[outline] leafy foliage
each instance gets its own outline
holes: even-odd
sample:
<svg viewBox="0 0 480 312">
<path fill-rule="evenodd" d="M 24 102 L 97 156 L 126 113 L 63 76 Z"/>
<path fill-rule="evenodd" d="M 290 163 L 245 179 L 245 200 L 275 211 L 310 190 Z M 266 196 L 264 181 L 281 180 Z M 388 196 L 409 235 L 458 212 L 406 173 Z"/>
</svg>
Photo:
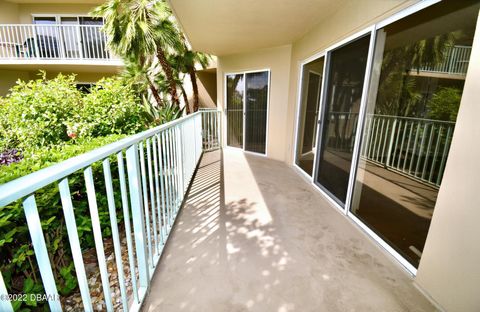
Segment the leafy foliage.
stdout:
<svg viewBox="0 0 480 312">
<path fill-rule="evenodd" d="M 141 103 L 130 86 L 122 79 L 117 77 L 101 79 L 89 94 L 83 94 L 77 90 L 74 83 L 75 79 L 74 75 L 67 76 L 60 74 L 54 79 L 47 80 L 43 72 L 40 79 L 25 82 L 20 81 L 11 90 L 10 94 L 0 101 L 0 128 L 2 140 L 0 144 L 0 150 L 17 148 L 21 150 L 33 149 L 68 142 L 79 138 L 103 136 L 113 134 L 132 134 L 146 129 L 148 124 L 148 117 Z"/>
<path fill-rule="evenodd" d="M 79 118 L 78 112 L 82 107 L 81 93 L 76 88 L 74 82 L 75 78 L 73 75 L 67 76 L 60 74 L 55 79 L 47 80 L 45 72 L 41 72 L 41 78 L 25 82 L 19 80 L 7 97 L 0 102 L 0 130 L 3 138 L 0 144 L 0 149 L 11 148 L 18 148 L 22 149 L 33 146 L 41 147 L 69 140 L 67 133 L 67 120 L 75 120 Z"/>
<path fill-rule="evenodd" d="M 43 289 L 29 233 L 26 224 L 21 201 L 17 201 L 0 209 L 0 268 L 10 293 L 28 293 L 37 294 L 42 293 Z M 61 295 L 67 295 L 77 287 L 76 279 L 65 226 L 58 188 L 54 185 L 50 185 L 38 190 L 35 194 L 37 206 L 39 212 L 57 286 Z M 73 143 L 42 148 L 25 155 L 25 159 L 20 162 L 7 166 L 3 166 L 0 172 L 0 185 L 69 158 L 121 139 L 124 135 L 110 135 L 110 136 L 92 139 L 80 139 Z M 93 247 L 94 243 L 82 172 L 77 172 L 69 176 L 69 182 L 81 246 L 85 249 Z M 107 201 L 104 191 L 100 191 L 96 194 L 103 237 L 110 237 L 111 233 Z M 105 190 L 102 168 L 101 163 L 95 163 L 92 167 L 94 175 L 94 183 L 98 190 Z M 111 168 L 115 190 L 119 191 L 116 162 L 112 161 Z M 24 308 L 24 305 L 31 306 L 36 306 L 37 302 L 22 302 L 18 301 L 14 303 L 16 309 Z M 120 194 L 115 192 L 116 205 L 120 206 Z M 118 214 L 118 221 L 122 221 L 122 215 Z"/>
<path fill-rule="evenodd" d="M 445 87 L 436 91 L 427 105 L 428 109 L 428 117 L 434 119 L 449 121 L 456 121 L 458 111 L 460 104 L 462 92 L 460 89 L 451 87 Z"/>
</svg>

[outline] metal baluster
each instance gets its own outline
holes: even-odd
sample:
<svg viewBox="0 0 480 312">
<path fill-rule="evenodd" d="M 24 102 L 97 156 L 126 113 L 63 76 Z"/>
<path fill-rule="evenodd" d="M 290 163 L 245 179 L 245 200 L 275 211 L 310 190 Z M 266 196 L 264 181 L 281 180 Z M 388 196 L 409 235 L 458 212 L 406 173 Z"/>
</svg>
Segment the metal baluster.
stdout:
<svg viewBox="0 0 480 312">
<path fill-rule="evenodd" d="M 103 290 L 107 311 L 113 311 L 111 292 L 109 283 L 109 279 L 104 249 L 100 223 L 99 218 L 95 189 L 93 179 L 92 167 L 90 166 L 84 170 L 85 185 L 86 187 L 89 207 L 94 237 L 96 251 L 99 267 Z"/>
<path fill-rule="evenodd" d="M 119 234 L 118 228 L 116 211 L 112 179 L 109 159 L 108 158 L 103 161 L 103 166 L 106 189 L 109 212 L 114 250 L 118 278 L 118 282 L 120 290 L 122 301 L 123 311 L 128 311 L 128 301 L 123 268 L 122 257 L 122 253 Z"/>
<path fill-rule="evenodd" d="M 70 246 L 76 274 L 79 287 L 82 299 L 83 307 L 85 311 L 93 311 L 93 308 L 90 295 L 88 282 L 81 248 L 77 230 L 77 226 L 72 204 L 71 195 L 67 178 L 64 178 L 58 185 L 60 193 L 62 205 L 68 236 Z"/>
<path fill-rule="evenodd" d="M 38 210 L 36 204 L 34 195 L 29 195 L 23 202 L 24 212 L 33 246 L 39 270 L 41 275 L 45 293 L 48 299 L 49 306 L 52 311 L 62 311 L 59 294 L 58 294 L 54 277 L 45 241 L 42 228 Z"/>
<path fill-rule="evenodd" d="M 145 156 L 143 144 L 143 140 L 139 145 L 140 161 L 142 189 L 144 214 L 146 226 L 146 234 L 147 244 L 148 260 L 151 270 L 149 270 L 149 278 L 151 278 L 153 273 L 153 255 L 151 239 L 151 230 L 149 206 L 148 198 L 147 183 L 147 177 L 145 163 Z"/>
<path fill-rule="evenodd" d="M 125 172 L 123 158 L 123 152 L 119 152 L 117 155 L 117 159 L 121 192 L 123 213 L 124 217 L 125 231 L 127 243 L 127 248 L 129 261 L 130 277 L 131 278 L 133 294 L 135 303 L 139 303 L 139 302 L 136 273 L 135 259 L 134 259 L 131 227 L 130 220 L 130 216 L 128 200 L 127 191 Z"/>
</svg>

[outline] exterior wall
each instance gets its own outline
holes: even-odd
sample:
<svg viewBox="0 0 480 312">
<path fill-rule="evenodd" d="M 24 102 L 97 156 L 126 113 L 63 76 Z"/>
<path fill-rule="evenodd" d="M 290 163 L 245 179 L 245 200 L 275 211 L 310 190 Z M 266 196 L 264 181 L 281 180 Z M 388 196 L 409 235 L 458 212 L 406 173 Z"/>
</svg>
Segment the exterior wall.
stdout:
<svg viewBox="0 0 480 312">
<path fill-rule="evenodd" d="M 197 74 L 199 85 L 199 89 L 200 107 L 207 108 L 216 108 L 217 92 L 217 85 L 216 81 L 217 77 L 216 72 L 200 71 Z"/>
<path fill-rule="evenodd" d="M 474 142 L 480 137 L 480 125 L 477 118 L 480 114 L 480 107 L 478 103 L 478 90 L 480 90 L 480 18 L 477 22 L 476 34 L 460 107 L 451 147 L 441 187 L 438 196 L 432 221 L 415 282 L 448 311 L 480 311 L 480 299 L 478 295 L 480 286 L 480 245 L 479 241 L 480 231 L 478 224 L 480 217 L 480 196 L 479 187 L 480 163 L 478 157 L 480 150 L 480 146 Z"/>
<path fill-rule="evenodd" d="M 6 70 L 0 68 L 0 96 L 4 96 L 8 93 L 9 89 L 15 85 L 18 79 L 25 80 L 31 80 L 39 78 L 38 71 L 24 70 Z M 80 83 L 94 83 L 104 77 L 109 77 L 115 74 L 113 73 L 91 72 L 82 72 L 62 71 L 63 74 L 67 74 L 76 73 L 76 81 Z M 57 71 L 47 71 L 47 78 L 51 79 L 58 75 L 61 72 Z"/>
<path fill-rule="evenodd" d="M 19 23 L 19 5 L 15 3 L 7 2 L 4 0 L 0 0 L 0 23 L 8 24 L 12 24 Z"/>
<path fill-rule="evenodd" d="M 33 22 L 32 18 L 32 14 L 51 14 L 74 15 L 87 15 L 97 5 L 87 4 L 20 4 L 19 7 L 19 22 L 23 24 L 30 24 Z"/>
<path fill-rule="evenodd" d="M 15 84 L 18 79 L 25 80 L 29 80 L 30 78 L 29 72 L 25 71 L 8 70 L 4 70 L 0 69 L 0 96 L 2 96 L 6 95 L 11 87 L 15 85 Z"/>
<path fill-rule="evenodd" d="M 289 79 L 291 51 L 291 45 L 261 50 L 250 53 L 218 57 L 217 82 L 217 99 L 218 107 L 224 110 L 225 106 L 224 99 L 224 93 L 225 73 L 249 71 L 253 70 L 270 69 L 270 96 L 268 116 L 268 127 L 267 156 L 274 159 L 285 161 L 285 150 L 288 142 L 285 139 L 287 135 L 285 124 L 287 117 L 288 100 L 287 93 L 289 83 Z"/>
</svg>

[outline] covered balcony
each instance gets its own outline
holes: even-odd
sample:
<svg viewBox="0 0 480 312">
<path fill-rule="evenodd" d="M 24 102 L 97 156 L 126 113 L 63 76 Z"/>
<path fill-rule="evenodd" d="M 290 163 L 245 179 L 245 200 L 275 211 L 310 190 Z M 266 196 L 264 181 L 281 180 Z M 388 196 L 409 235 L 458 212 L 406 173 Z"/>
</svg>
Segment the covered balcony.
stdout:
<svg viewBox="0 0 480 312">
<path fill-rule="evenodd" d="M 228 311 L 241 310 L 264 311 L 352 310 L 361 311 L 397 311 L 406 310 L 431 311 L 433 307 L 412 284 L 412 276 L 349 220 L 345 218 L 294 169 L 281 162 L 229 148 L 221 149 L 221 113 L 214 110 L 204 110 L 175 121 L 122 140 L 0 186 L 0 205 L 4 206 L 18 200 L 22 203 L 45 293 L 51 310 L 164 311 Z M 74 262 L 78 291 L 67 298 L 59 297 L 57 286 L 59 282 L 52 272 L 52 260 L 48 253 L 49 243 L 41 226 L 44 218 L 38 211 L 35 199 L 37 192 L 50 184 L 58 189 L 68 234 L 68 241 Z M 82 200 L 88 204 L 95 242 L 95 251 L 83 250 L 77 234 L 79 225 L 75 211 Z M 81 196 L 72 190 L 75 172 L 82 172 L 87 196 Z M 99 214 L 108 210 L 112 239 L 104 239 Z M 3 300 L 0 307 L 2 311 L 12 311 L 11 301 Z M 9 297 L 2 279 L 0 285 L 1 296 Z M 101 194 L 107 194 L 108 202 L 97 201 Z M 98 176 L 98 167 L 101 163 L 103 175 Z"/>
<path fill-rule="evenodd" d="M 56 64 L 60 62 L 71 63 L 105 63 L 113 65 L 121 64 L 122 62 L 119 58 L 110 53 L 107 48 L 105 35 L 101 30 L 102 25 L 58 24 L 0 24 L 0 64 L 47 64 L 51 63 Z"/>
</svg>

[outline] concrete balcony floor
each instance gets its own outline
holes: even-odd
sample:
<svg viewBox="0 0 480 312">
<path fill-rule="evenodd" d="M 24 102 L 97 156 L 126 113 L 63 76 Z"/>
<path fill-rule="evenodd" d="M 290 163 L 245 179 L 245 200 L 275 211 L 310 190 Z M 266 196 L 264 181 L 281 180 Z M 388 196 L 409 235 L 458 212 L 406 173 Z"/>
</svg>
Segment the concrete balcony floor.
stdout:
<svg viewBox="0 0 480 312">
<path fill-rule="evenodd" d="M 236 150 L 227 149 L 204 154 L 187 199 L 175 226 L 153 279 L 150 292 L 143 306 L 143 311 L 429 311 L 436 310 L 413 285 L 408 273 L 349 220 L 336 211 L 314 188 L 290 167 L 285 164 L 258 156 L 248 155 Z"/>
</svg>

